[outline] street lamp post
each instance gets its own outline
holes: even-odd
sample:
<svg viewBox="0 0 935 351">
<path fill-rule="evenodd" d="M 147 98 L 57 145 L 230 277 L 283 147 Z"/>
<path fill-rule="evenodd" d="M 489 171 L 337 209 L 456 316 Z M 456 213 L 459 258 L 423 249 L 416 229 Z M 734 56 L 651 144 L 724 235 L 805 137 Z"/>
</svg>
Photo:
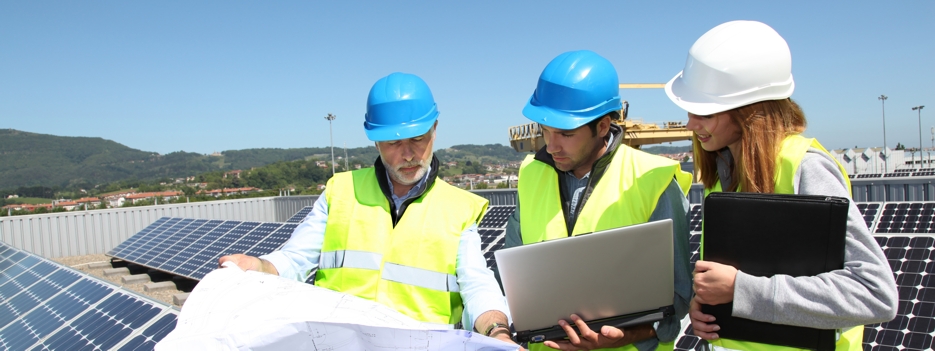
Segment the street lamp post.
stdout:
<svg viewBox="0 0 935 351">
<path fill-rule="evenodd" d="M 332 121 L 337 118 L 336 117 L 336 116 L 330 113 L 325 117 L 324 118 L 329 121 L 329 132 L 331 144 L 332 171 L 332 175 L 336 174 L 335 173 L 334 149 L 333 146 L 333 138 Z"/>
<path fill-rule="evenodd" d="M 883 135 L 884 143 L 883 147 L 884 157 L 884 174 L 887 173 L 887 164 L 888 159 L 886 139 L 885 124 L 885 100 L 889 98 L 883 94 L 877 99 L 881 100 L 882 107 L 883 129 Z"/>
<path fill-rule="evenodd" d="M 921 106 L 912 107 L 912 110 L 917 110 L 918 112 L 919 133 L 920 151 L 920 169 L 922 168 L 921 165 L 921 158 L 922 142 L 921 115 L 921 111 L 923 107 L 924 109 L 924 105 L 919 105 Z"/>
</svg>

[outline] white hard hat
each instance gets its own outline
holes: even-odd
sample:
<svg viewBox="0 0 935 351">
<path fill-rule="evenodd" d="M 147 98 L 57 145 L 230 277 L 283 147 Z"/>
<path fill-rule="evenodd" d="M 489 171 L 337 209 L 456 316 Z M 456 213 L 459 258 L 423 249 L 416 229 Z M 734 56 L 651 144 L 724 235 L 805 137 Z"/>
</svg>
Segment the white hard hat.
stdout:
<svg viewBox="0 0 935 351">
<path fill-rule="evenodd" d="M 731 21 L 717 26 L 705 33 L 691 46 L 684 69 L 665 85 L 666 95 L 677 105 L 692 114 L 708 115 L 763 101 L 790 98 L 795 87 L 791 71 L 791 54 L 786 41 L 773 29 L 764 23 L 753 21 Z"/>
</svg>

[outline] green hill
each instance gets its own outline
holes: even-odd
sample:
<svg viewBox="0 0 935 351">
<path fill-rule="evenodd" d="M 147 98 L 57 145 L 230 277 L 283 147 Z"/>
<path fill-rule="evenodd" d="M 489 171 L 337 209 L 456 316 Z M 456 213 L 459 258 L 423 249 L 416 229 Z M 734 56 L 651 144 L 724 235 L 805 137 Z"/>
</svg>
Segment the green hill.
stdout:
<svg viewBox="0 0 935 351">
<path fill-rule="evenodd" d="M 134 149 L 110 140 L 92 137 L 66 137 L 26 132 L 10 129 L 0 129 L 0 189 L 10 189 L 22 187 L 90 188 L 102 184 L 130 179 L 145 180 L 191 176 L 222 170 L 247 170 L 279 162 L 302 160 L 331 160 L 331 151 L 330 147 L 285 149 L 267 148 L 223 151 L 219 157 L 181 151 L 170 153 L 165 155 Z M 520 161 L 525 155 L 499 144 L 483 145 L 458 145 L 435 151 L 441 161 L 471 161 L 485 163 Z M 352 169 L 356 163 L 366 168 L 370 166 L 379 154 L 374 146 L 347 149 L 348 164 Z M 345 149 L 335 148 L 336 163 L 343 166 Z"/>
<path fill-rule="evenodd" d="M 247 169 L 280 161 L 296 160 L 324 149 L 259 149 L 226 151 L 219 157 L 181 151 L 163 155 L 131 148 L 110 140 L 88 137 L 66 137 L 25 132 L 11 129 L 0 130 L 0 189 L 31 186 L 67 187 L 76 185 L 87 186 L 128 179 L 152 179 L 184 177 L 217 170 Z"/>
</svg>

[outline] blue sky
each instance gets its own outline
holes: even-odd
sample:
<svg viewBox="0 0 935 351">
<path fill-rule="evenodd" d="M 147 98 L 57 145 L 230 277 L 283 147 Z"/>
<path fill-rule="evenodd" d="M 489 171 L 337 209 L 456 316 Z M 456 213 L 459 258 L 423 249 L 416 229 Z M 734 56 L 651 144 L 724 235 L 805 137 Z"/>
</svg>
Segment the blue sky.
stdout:
<svg viewBox="0 0 935 351">
<path fill-rule="evenodd" d="M 817 137 L 828 148 L 883 145 L 880 94 L 886 94 L 886 141 L 893 148 L 898 141 L 911 147 L 919 143 L 919 121 L 911 106 L 928 105 L 922 112 L 922 140 L 930 148 L 935 117 L 935 4 L 931 1 L 756 1 L 659 1 L 642 3 L 630 1 L 473 1 L 469 2 L 357 1 L 312 2 L 174 1 L 5 1 L 0 3 L 0 127 L 53 135 L 102 137 L 142 150 L 164 153 L 183 151 L 205 153 L 234 149 L 320 147 L 329 145 L 327 114 L 334 113 L 334 145 L 353 147 L 371 145 L 361 128 L 368 89 L 377 79 L 395 71 L 418 74 L 431 86 L 440 110 L 437 148 L 460 144 L 508 143 L 507 127 L 527 123 L 520 111 L 534 89 L 539 73 L 552 58 L 567 50 L 590 49 L 608 58 L 617 68 L 621 83 L 664 83 L 682 69 L 690 45 L 704 32 L 722 22 L 739 19 L 758 20 L 771 25 L 789 42 L 797 88 L 793 96 L 803 107 L 809 120 L 807 135 Z M 621 90 L 622 98 L 630 102 L 630 117 L 650 122 L 686 121 L 685 113 L 669 101 L 661 89 Z"/>
</svg>

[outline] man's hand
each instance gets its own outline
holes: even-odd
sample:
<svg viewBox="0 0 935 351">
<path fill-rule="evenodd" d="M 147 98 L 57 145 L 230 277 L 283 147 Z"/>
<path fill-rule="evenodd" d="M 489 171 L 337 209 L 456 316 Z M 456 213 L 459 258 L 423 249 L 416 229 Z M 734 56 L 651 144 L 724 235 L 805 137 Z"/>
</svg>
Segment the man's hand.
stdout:
<svg viewBox="0 0 935 351">
<path fill-rule="evenodd" d="M 731 266 L 713 262 L 700 260 L 696 262 L 695 269 L 693 273 L 694 277 L 693 289 L 695 293 L 695 298 L 700 304 L 714 305 L 723 304 L 733 301 L 734 286 L 737 273 L 737 269 Z"/>
<path fill-rule="evenodd" d="M 514 344 L 518 344 L 512 339 L 510 331 L 505 331 L 507 332 L 502 332 L 496 333 L 492 336 L 491 337 L 507 343 Z M 521 347 L 518 349 L 521 351 L 525 351 L 525 349 Z"/>
<path fill-rule="evenodd" d="M 490 310 L 483 313 L 476 318 L 474 322 L 474 330 L 482 334 L 486 331 L 485 328 L 495 323 L 503 325 L 508 325 L 508 321 L 506 316 L 503 312 L 495 310 Z M 512 333 L 507 328 L 500 328 L 491 331 L 491 337 L 511 344 L 517 344 L 512 338 Z M 524 350 L 522 347 L 520 350 Z"/>
<path fill-rule="evenodd" d="M 219 266 L 222 266 L 226 262 L 233 262 L 240 268 L 245 271 L 250 270 L 262 272 L 275 275 L 278 275 L 278 270 L 270 262 L 259 259 L 259 258 L 242 254 L 235 254 L 231 255 L 223 256 L 219 259 Z"/>
<path fill-rule="evenodd" d="M 697 297 L 692 299 L 690 306 L 689 315 L 694 334 L 705 340 L 714 340 L 720 337 L 716 333 L 720 328 L 717 324 L 713 324 L 715 317 L 711 315 L 705 314 L 701 311 L 700 303 L 698 302 Z"/>
<path fill-rule="evenodd" d="M 570 351 L 581 350 L 589 350 L 618 347 L 628 345 L 636 341 L 645 339 L 654 336 L 654 330 L 650 325 L 638 326 L 633 328 L 633 330 L 626 333 L 622 330 L 611 326 L 603 326 L 599 334 L 590 329 L 584 321 L 578 316 L 573 314 L 569 317 L 581 333 L 580 337 L 574 330 L 569 323 L 564 320 L 557 321 L 568 336 L 568 340 L 552 341 L 543 342 L 545 346 L 555 349 Z"/>
</svg>

